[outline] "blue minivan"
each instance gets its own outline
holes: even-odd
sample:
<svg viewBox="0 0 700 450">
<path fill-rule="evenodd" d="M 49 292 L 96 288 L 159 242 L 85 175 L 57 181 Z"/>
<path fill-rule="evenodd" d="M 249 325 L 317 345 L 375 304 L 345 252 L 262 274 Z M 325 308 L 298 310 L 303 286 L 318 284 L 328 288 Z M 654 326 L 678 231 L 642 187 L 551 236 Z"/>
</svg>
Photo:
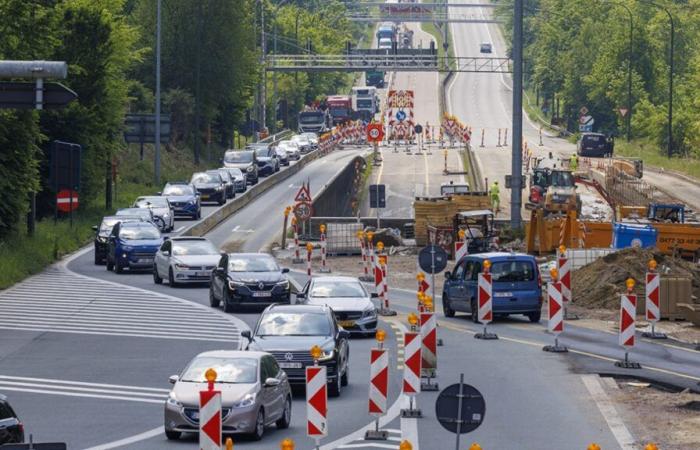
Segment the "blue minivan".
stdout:
<svg viewBox="0 0 700 450">
<path fill-rule="evenodd" d="M 464 256 L 456 265 L 452 272 L 447 272 L 442 294 L 443 310 L 446 317 L 453 317 L 457 311 L 470 313 L 473 321 L 478 323 L 477 302 L 477 289 L 478 275 L 482 270 L 484 261 L 488 259 L 492 264 L 490 270 L 493 282 L 493 312 L 495 316 L 506 316 L 512 314 L 522 314 L 528 317 L 531 322 L 539 322 L 541 316 L 542 298 L 542 283 L 538 267 L 533 256 L 520 253 L 507 253 L 494 252 Z"/>
<path fill-rule="evenodd" d="M 109 239 L 109 246 L 107 254 L 107 270 L 113 270 L 117 273 L 122 273 L 124 269 L 152 269 L 155 255 L 165 240 L 156 226 L 148 222 L 118 222 L 112 229 Z"/>
</svg>

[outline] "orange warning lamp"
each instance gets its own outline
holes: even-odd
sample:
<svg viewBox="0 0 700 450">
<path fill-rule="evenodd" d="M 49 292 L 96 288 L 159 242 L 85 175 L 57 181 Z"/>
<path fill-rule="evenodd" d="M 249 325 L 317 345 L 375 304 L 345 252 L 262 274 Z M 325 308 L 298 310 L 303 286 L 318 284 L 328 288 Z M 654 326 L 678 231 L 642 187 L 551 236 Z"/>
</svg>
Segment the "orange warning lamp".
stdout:
<svg viewBox="0 0 700 450">
<path fill-rule="evenodd" d="M 375 337 L 377 341 L 377 342 L 382 343 L 384 342 L 386 337 L 386 333 L 384 330 L 380 329 L 376 331 Z"/>
<path fill-rule="evenodd" d="M 233 450 L 233 442 L 232 438 L 228 437 L 225 442 L 225 450 Z"/>
<path fill-rule="evenodd" d="M 559 274 L 558 270 L 556 267 L 552 267 L 550 270 L 550 275 L 552 279 L 552 280 L 556 282 L 558 280 Z"/>
<path fill-rule="evenodd" d="M 216 371 L 212 368 L 209 368 L 205 373 L 205 379 L 210 383 L 214 383 L 216 380 L 218 375 Z"/>
<path fill-rule="evenodd" d="M 635 280 L 631 278 L 628 278 L 625 283 L 628 290 L 630 292 L 632 291 L 635 285 Z"/>
<path fill-rule="evenodd" d="M 365 233 L 368 240 L 372 241 L 374 236 L 374 232 L 370 231 L 369 231 Z"/>
<path fill-rule="evenodd" d="M 415 326 L 417 325 L 419 321 L 418 316 L 414 313 L 410 313 L 408 316 L 408 321 L 411 326 Z"/>
<path fill-rule="evenodd" d="M 420 282 L 424 281 L 425 280 L 425 276 L 423 272 L 419 272 L 416 276 L 416 280 Z"/>
<path fill-rule="evenodd" d="M 413 450 L 413 447 L 411 443 L 407 440 L 404 440 L 400 443 L 399 450 Z"/>
<path fill-rule="evenodd" d="M 419 291 L 417 294 L 417 298 L 421 303 L 424 302 L 426 296 L 424 292 L 423 291 Z"/>
<path fill-rule="evenodd" d="M 286 217 L 290 214 L 290 213 L 292 209 L 290 206 L 287 206 L 284 211 L 285 218 Z"/>
<path fill-rule="evenodd" d="M 311 253 L 313 250 L 313 244 L 309 243 L 307 243 L 306 246 L 307 252 Z"/>
<path fill-rule="evenodd" d="M 319 228 L 321 233 L 325 233 L 326 229 L 326 225 L 325 224 L 321 224 Z"/>
<path fill-rule="evenodd" d="M 591 443 L 587 448 L 587 450 L 601 450 L 601 448 L 598 444 L 594 443 Z"/>
<path fill-rule="evenodd" d="M 379 259 L 380 264 L 382 265 L 386 265 L 387 261 L 387 260 L 386 256 L 380 256 Z"/>
<path fill-rule="evenodd" d="M 490 268 L 492 264 L 490 261 L 491 260 L 485 259 L 483 263 L 484 273 L 488 273 Z"/>
<path fill-rule="evenodd" d="M 657 262 L 653 258 L 648 261 L 648 266 L 649 270 L 654 271 L 657 269 Z"/>
<path fill-rule="evenodd" d="M 320 359 L 320 358 L 322 355 L 322 350 L 318 345 L 314 345 L 310 350 L 310 353 L 313 359 L 316 360 Z"/>
<path fill-rule="evenodd" d="M 465 231 L 462 229 L 461 228 L 458 232 L 458 236 L 460 240 L 464 240 L 464 239 L 466 235 Z"/>
<path fill-rule="evenodd" d="M 470 447 L 469 446 L 469 450 L 482 450 L 482 447 L 477 443 L 472 443 Z"/>
<path fill-rule="evenodd" d="M 296 225 L 297 223 L 297 221 L 296 216 L 293 216 L 291 221 L 292 225 Z"/>
<path fill-rule="evenodd" d="M 648 443 L 644 448 L 644 450 L 658 450 L 658 446 L 656 444 L 652 443 Z"/>
<path fill-rule="evenodd" d="M 280 450 L 294 450 L 295 448 L 295 442 L 291 439 L 287 438 L 282 441 L 280 445 Z"/>
<path fill-rule="evenodd" d="M 559 248 L 558 248 L 561 255 L 565 255 L 567 249 L 565 245 L 560 245 Z"/>
<path fill-rule="evenodd" d="M 384 249 L 384 245 L 382 241 L 378 241 L 380 242 L 377 242 L 376 247 L 379 252 L 382 252 Z"/>
<path fill-rule="evenodd" d="M 360 240 L 364 239 L 365 235 L 365 234 L 362 230 L 358 230 L 356 234 L 356 235 Z"/>
<path fill-rule="evenodd" d="M 432 310 L 433 306 L 432 296 L 425 296 L 424 301 L 424 305 L 428 310 Z"/>
</svg>

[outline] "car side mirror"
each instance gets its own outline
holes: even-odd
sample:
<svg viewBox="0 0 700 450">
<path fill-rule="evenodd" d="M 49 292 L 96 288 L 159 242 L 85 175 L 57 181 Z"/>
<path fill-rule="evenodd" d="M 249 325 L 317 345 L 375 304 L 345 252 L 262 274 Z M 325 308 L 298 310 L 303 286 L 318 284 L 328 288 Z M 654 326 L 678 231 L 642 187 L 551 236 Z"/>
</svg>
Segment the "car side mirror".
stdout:
<svg viewBox="0 0 700 450">
<path fill-rule="evenodd" d="M 344 339 L 349 339 L 350 337 L 350 332 L 342 328 L 339 331 L 338 336 L 339 338 Z"/>
<path fill-rule="evenodd" d="M 286 273 L 285 274 L 290 272 L 290 269 L 288 268 L 282 268 L 281 271 L 282 273 Z"/>
<path fill-rule="evenodd" d="M 155 195 L 162 196 L 162 191 L 160 191 L 156 193 L 157 194 Z"/>
<path fill-rule="evenodd" d="M 450 279 L 452 275 L 450 271 L 446 271 L 445 273 L 445 277 L 446 279 Z"/>
<path fill-rule="evenodd" d="M 247 339 L 248 339 L 249 342 L 252 341 L 252 335 L 250 330 L 245 330 L 241 332 L 241 336 Z"/>
<path fill-rule="evenodd" d="M 373 292 L 369 295 L 371 295 L 371 298 L 379 298 L 379 294 L 375 292 Z"/>
<path fill-rule="evenodd" d="M 93 225 L 92 228 L 93 231 L 98 231 L 99 229 L 100 228 L 96 225 Z"/>
<path fill-rule="evenodd" d="M 264 385 L 266 387 L 272 387 L 279 386 L 281 382 L 279 379 L 272 377 L 270 377 L 265 380 Z"/>
<path fill-rule="evenodd" d="M 170 251 L 166 250 L 164 250 L 163 252 L 162 250 L 162 255 L 166 256 L 170 256 Z"/>
<path fill-rule="evenodd" d="M 179 380 L 179 376 L 177 375 L 171 375 L 169 378 L 169 382 L 170 384 L 174 384 Z"/>
</svg>

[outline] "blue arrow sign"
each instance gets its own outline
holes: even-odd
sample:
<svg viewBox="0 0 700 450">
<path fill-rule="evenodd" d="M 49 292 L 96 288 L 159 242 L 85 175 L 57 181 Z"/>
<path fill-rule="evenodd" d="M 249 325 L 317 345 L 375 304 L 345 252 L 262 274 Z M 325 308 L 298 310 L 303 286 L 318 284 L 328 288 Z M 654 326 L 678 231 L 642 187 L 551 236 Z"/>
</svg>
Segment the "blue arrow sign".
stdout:
<svg viewBox="0 0 700 450">
<path fill-rule="evenodd" d="M 399 110 L 396 114 L 396 119 L 400 122 L 404 121 L 406 118 L 406 114 L 403 110 Z"/>
</svg>

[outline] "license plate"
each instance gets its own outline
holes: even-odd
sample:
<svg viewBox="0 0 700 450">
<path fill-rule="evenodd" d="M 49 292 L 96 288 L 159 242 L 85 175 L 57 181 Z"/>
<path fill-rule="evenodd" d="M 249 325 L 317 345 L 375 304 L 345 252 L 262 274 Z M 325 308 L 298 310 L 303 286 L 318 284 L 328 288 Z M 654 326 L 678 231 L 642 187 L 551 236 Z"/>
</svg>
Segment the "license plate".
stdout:
<svg viewBox="0 0 700 450">
<path fill-rule="evenodd" d="M 271 297 L 272 293 L 269 291 L 255 291 L 257 292 L 253 292 L 252 296 L 255 297 Z"/>
<path fill-rule="evenodd" d="M 496 292 L 494 295 L 494 297 L 512 297 L 513 295 L 513 293 L 511 292 Z"/>
<path fill-rule="evenodd" d="M 355 325 L 355 321 L 349 320 L 345 320 L 347 321 L 340 321 L 338 322 L 341 327 L 348 328 L 352 327 Z"/>
<path fill-rule="evenodd" d="M 198 277 L 205 277 L 209 276 L 209 272 L 203 271 L 197 271 L 196 273 L 195 271 L 195 276 Z"/>
<path fill-rule="evenodd" d="M 142 264 L 148 264 L 153 263 L 154 260 L 151 258 L 143 258 L 138 260 L 138 262 Z"/>
<path fill-rule="evenodd" d="M 300 362 L 282 362 L 278 363 L 279 367 L 283 369 L 298 369 L 302 368 L 302 363 Z"/>
</svg>

